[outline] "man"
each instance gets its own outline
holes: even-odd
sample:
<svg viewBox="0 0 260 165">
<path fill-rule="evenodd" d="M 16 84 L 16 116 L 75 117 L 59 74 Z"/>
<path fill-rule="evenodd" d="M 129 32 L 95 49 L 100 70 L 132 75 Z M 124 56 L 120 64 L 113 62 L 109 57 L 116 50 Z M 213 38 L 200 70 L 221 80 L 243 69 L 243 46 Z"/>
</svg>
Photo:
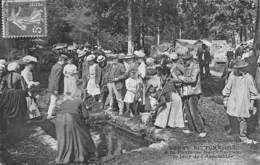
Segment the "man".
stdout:
<svg viewBox="0 0 260 165">
<path fill-rule="evenodd" d="M 112 65 L 109 69 L 108 74 L 108 86 L 110 103 L 109 104 L 109 110 L 111 110 L 113 105 L 113 94 L 114 94 L 118 103 L 119 111 L 119 115 L 121 115 L 123 114 L 124 106 L 123 98 L 121 92 L 124 86 L 125 73 L 126 71 L 124 64 L 123 64 L 119 62 L 119 58 L 124 58 L 120 56 L 117 56 L 119 57 L 113 59 L 113 61 Z"/>
<path fill-rule="evenodd" d="M 205 77 L 208 77 L 210 74 L 210 70 L 209 65 L 211 61 L 211 58 L 209 50 L 208 50 L 206 45 L 204 44 L 203 43 L 201 49 L 199 49 L 197 53 L 198 61 L 199 61 L 200 73 L 201 77 L 203 77 L 204 76 L 204 72 L 203 70 L 205 67 Z"/>
<path fill-rule="evenodd" d="M 235 51 L 235 58 L 237 59 L 238 58 L 242 58 L 244 49 L 246 45 L 246 43 L 245 42 L 241 43 L 241 44 Z"/>
<path fill-rule="evenodd" d="M 102 108 L 106 107 L 105 106 L 107 97 L 109 93 L 108 90 L 107 83 L 108 85 L 107 79 L 108 81 L 108 72 L 111 65 L 107 63 L 107 59 L 104 55 L 100 55 L 97 57 L 98 69 L 101 74 L 100 75 L 100 80 L 99 85 L 101 89 L 101 93 L 100 100 L 102 104 Z"/>
<path fill-rule="evenodd" d="M 141 109 L 143 108 L 144 110 L 145 102 L 145 94 L 146 88 L 145 83 L 146 85 L 146 78 L 145 80 L 147 73 L 147 68 L 146 64 L 144 60 L 145 56 L 145 54 L 143 50 L 138 50 L 140 51 L 135 51 L 135 55 L 137 56 L 138 74 L 138 76 L 140 79 L 142 83 L 140 87 L 141 87 L 142 92 L 139 93 L 142 94 L 142 98 L 141 101 L 142 99 Z"/>
<path fill-rule="evenodd" d="M 190 133 L 191 129 L 199 133 L 199 137 L 205 137 L 206 135 L 204 121 L 199 111 L 198 107 L 198 103 L 200 96 L 202 92 L 201 87 L 199 66 L 194 62 L 193 57 L 191 54 L 185 54 L 183 57 L 184 67 L 184 71 L 183 75 L 178 76 L 178 79 L 182 81 L 183 86 L 182 93 L 184 105 L 184 112 L 185 112 L 188 123 L 186 123 L 186 128 L 183 133 Z"/>
<path fill-rule="evenodd" d="M 23 77 L 29 89 L 31 89 L 35 86 L 39 86 L 41 84 L 38 82 L 34 81 L 33 73 L 32 73 L 34 69 L 37 62 L 37 58 L 36 58 L 32 56 L 28 55 L 23 58 L 23 62 L 25 63 L 25 67 L 22 71 L 21 74 Z M 27 102 L 27 106 L 29 110 L 29 117 L 30 119 L 35 118 L 41 116 L 40 112 L 35 102 L 35 96 L 33 92 L 28 92 L 28 97 L 26 97 Z"/>
<path fill-rule="evenodd" d="M 57 98 L 59 94 L 62 94 L 63 80 L 63 76 L 62 72 L 63 70 L 63 65 L 65 64 L 67 57 L 68 56 L 62 55 L 59 58 L 57 63 L 52 67 L 51 72 L 49 76 L 49 82 L 48 87 L 49 91 L 51 94 L 50 98 L 50 102 L 47 115 L 47 119 L 51 119 L 53 114 L 54 109 L 55 109 Z"/>
</svg>

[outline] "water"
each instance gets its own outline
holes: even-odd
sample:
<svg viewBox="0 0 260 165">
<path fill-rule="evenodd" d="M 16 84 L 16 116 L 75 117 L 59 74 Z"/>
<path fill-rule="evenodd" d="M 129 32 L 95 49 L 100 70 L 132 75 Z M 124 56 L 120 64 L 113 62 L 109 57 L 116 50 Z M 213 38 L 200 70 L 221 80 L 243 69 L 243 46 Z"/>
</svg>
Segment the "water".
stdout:
<svg viewBox="0 0 260 165">
<path fill-rule="evenodd" d="M 113 125 L 109 123 L 101 123 L 91 126 L 90 131 L 90 132 L 97 149 L 97 153 L 99 158 L 106 158 L 108 159 L 114 156 L 119 155 L 125 152 L 144 147 L 148 146 L 151 142 L 141 137 L 116 127 Z M 54 138 L 56 138 L 55 126 L 54 123 L 50 122 L 43 122 L 45 123 L 40 125 L 47 133 L 48 134 Z"/>
<path fill-rule="evenodd" d="M 106 123 L 101 123 L 103 124 L 94 125 L 96 126 L 92 127 L 90 131 L 93 139 L 96 145 L 99 157 L 112 157 L 116 155 L 119 155 L 127 151 L 131 151 L 131 150 L 147 146 L 151 143 L 150 142 L 142 138 L 130 133 L 125 131 L 110 124 Z"/>
</svg>

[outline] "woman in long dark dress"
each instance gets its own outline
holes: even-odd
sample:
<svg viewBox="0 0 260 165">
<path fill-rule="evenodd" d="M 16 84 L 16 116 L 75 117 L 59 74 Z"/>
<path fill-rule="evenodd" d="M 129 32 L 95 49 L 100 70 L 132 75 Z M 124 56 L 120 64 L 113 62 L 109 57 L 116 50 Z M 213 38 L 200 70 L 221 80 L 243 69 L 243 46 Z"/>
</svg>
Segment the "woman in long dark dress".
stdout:
<svg viewBox="0 0 260 165">
<path fill-rule="evenodd" d="M 6 156 L 4 155 L 8 155 L 4 145 L 5 144 L 3 140 L 6 135 L 7 131 L 12 140 L 19 137 L 23 132 L 24 125 L 23 127 L 24 120 L 26 116 L 27 108 L 26 100 L 27 90 L 26 84 L 23 78 L 19 73 L 20 67 L 18 63 L 14 62 L 9 64 L 7 68 L 9 72 L 3 77 L 1 77 L 0 90 L 0 164 L 2 163 L 6 163 L 5 161 L 9 160 L 10 162 L 9 158 L 5 158 Z M 8 125 L 8 130 L 7 128 Z"/>
<path fill-rule="evenodd" d="M 57 164 L 80 163 L 87 163 L 91 156 L 94 156 L 95 150 L 95 146 L 87 127 L 87 126 L 83 119 L 87 117 L 87 112 L 84 108 L 83 103 L 80 97 L 74 96 L 72 98 L 71 94 L 67 93 L 64 98 L 60 106 L 60 112 L 58 112 L 56 122 L 56 132 L 58 144 L 58 154 L 56 160 Z"/>
<path fill-rule="evenodd" d="M 6 111 L 7 117 L 10 124 L 19 127 L 21 127 L 26 117 L 27 111 L 27 107 L 26 98 L 28 90 L 27 91 L 27 86 L 25 81 L 19 72 L 20 70 L 20 65 L 16 62 L 11 62 L 7 67 L 8 72 L 3 78 L 0 87 L 1 92 L 2 92 L 0 100 L 0 106 L 2 110 Z"/>
</svg>

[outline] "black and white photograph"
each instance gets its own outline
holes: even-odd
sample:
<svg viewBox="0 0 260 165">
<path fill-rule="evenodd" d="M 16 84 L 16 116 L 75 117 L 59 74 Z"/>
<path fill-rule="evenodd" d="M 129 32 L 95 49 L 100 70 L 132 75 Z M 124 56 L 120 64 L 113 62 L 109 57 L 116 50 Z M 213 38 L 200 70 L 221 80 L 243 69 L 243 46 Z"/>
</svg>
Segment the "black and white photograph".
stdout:
<svg viewBox="0 0 260 165">
<path fill-rule="evenodd" d="M 260 15 L 260 0 L 0 0 L 1 25 L 0 30 L 0 165 L 260 165 Z"/>
</svg>

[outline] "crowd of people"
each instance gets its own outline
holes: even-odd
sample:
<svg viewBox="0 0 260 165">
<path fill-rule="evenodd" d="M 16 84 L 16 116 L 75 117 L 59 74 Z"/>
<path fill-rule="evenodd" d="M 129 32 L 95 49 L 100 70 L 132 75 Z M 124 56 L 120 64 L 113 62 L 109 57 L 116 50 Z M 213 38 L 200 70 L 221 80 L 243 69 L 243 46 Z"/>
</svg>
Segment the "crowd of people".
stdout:
<svg viewBox="0 0 260 165">
<path fill-rule="evenodd" d="M 58 146 L 58 155 L 56 161 L 57 163 L 82 162 L 87 162 L 90 157 L 95 153 L 95 146 L 86 126 L 83 119 L 87 120 L 89 111 L 93 108 L 95 103 L 99 103 L 102 110 L 109 111 L 114 111 L 117 115 L 122 116 L 136 117 L 145 112 L 150 114 L 150 123 L 159 128 L 181 128 L 186 135 L 195 132 L 202 138 L 208 135 L 205 125 L 205 120 L 201 114 L 198 104 L 202 91 L 201 82 L 204 76 L 205 69 L 205 77 L 210 75 L 209 71 L 210 55 L 204 43 L 197 53 L 198 59 L 194 59 L 193 55 L 189 53 L 181 54 L 174 52 L 168 52 L 161 56 L 159 61 L 147 56 L 143 50 L 139 50 L 127 55 L 122 53 L 111 56 L 104 51 L 99 50 L 89 53 L 84 48 L 77 51 L 77 63 L 73 57 L 60 53 L 57 63 L 53 65 L 49 77 L 48 90 L 50 94 L 50 100 L 46 118 L 51 119 L 56 117 L 56 127 Z M 42 115 L 37 106 L 37 95 L 35 91 L 39 83 L 34 80 L 32 72 L 37 61 L 35 57 L 29 55 L 22 58 L 19 64 L 17 61 L 8 63 L 4 60 L 0 60 L 0 88 L 1 92 L 0 105 L 4 110 L 0 111 L 1 115 L 1 136 L 6 132 L 7 121 L 17 126 L 17 132 L 22 125 L 22 121 L 26 117 L 30 119 L 36 118 Z M 255 101 L 258 97 L 258 94 L 253 77 L 249 73 L 247 69 L 250 63 L 240 58 L 235 58 L 237 59 L 228 61 L 226 77 L 226 84 L 222 92 L 224 97 L 224 105 L 230 118 L 230 126 L 227 132 L 232 133 L 233 125 L 231 118 L 236 118 L 239 122 L 240 131 L 239 134 L 241 141 L 250 144 L 258 142 L 247 138 L 247 119 L 256 113 Z"/>
</svg>

